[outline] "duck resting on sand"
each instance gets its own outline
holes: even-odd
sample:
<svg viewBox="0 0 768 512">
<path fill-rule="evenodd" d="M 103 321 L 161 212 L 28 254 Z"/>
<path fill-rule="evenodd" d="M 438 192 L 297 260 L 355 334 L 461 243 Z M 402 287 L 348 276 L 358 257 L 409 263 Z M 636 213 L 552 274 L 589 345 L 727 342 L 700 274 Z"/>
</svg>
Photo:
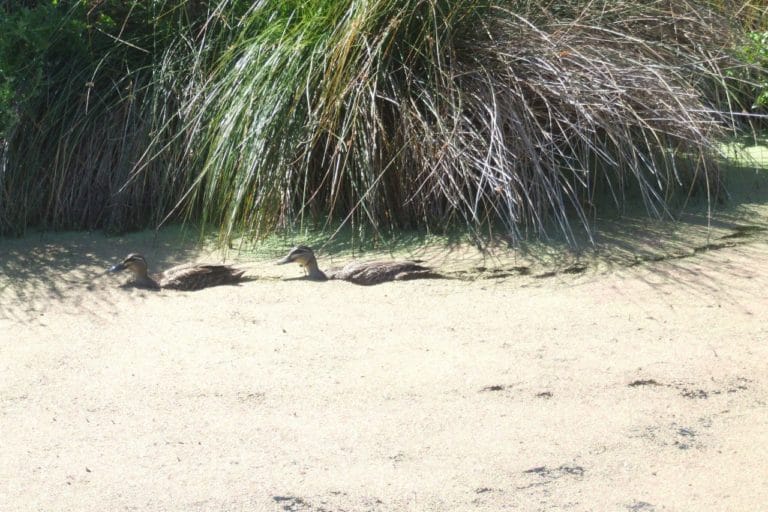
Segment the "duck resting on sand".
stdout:
<svg viewBox="0 0 768 512">
<path fill-rule="evenodd" d="M 190 291 L 215 286 L 229 284 L 235 284 L 241 281 L 245 272 L 226 265 L 216 265 L 198 264 L 177 266 L 153 277 L 148 274 L 148 266 L 146 260 L 141 254 L 131 253 L 120 263 L 115 265 L 108 270 L 112 274 L 127 269 L 133 273 L 134 279 L 124 284 L 123 286 L 155 290 L 164 289 L 170 289 Z"/>
<path fill-rule="evenodd" d="M 285 258 L 277 262 L 277 264 L 298 263 L 305 271 L 306 279 L 318 281 L 324 281 L 332 279 L 348 281 L 360 285 L 372 285 L 395 280 L 406 280 L 424 278 L 438 278 L 443 277 L 428 268 L 411 261 L 387 261 L 353 262 L 340 269 L 324 272 L 319 269 L 313 250 L 309 247 L 300 245 L 292 249 Z"/>
</svg>

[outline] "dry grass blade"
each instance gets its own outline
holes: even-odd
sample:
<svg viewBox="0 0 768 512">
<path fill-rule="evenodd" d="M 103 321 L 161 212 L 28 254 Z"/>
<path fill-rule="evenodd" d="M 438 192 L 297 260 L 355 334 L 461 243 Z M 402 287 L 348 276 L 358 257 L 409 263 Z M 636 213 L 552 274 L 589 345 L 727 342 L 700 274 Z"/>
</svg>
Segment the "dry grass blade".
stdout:
<svg viewBox="0 0 768 512">
<path fill-rule="evenodd" d="M 755 19 L 760 13 L 755 3 L 698 0 L 670 1 L 547 0 L 503 2 L 473 0 L 263 1 L 254 3 L 224 0 L 204 5 L 183 4 L 182 30 L 159 31 L 163 21 L 180 12 L 175 2 L 158 3 L 150 18 L 154 36 L 141 35 L 132 9 L 119 33 L 119 52 L 104 55 L 100 64 L 67 70 L 59 83 L 93 82 L 87 94 L 65 89 L 61 100 L 45 106 L 10 138 L 0 187 L 2 231 L 24 226 L 133 228 L 174 218 L 185 218 L 221 229 L 223 241 L 241 232 L 257 237 L 294 224 L 350 223 L 361 235 L 374 230 L 421 226 L 439 229 L 460 222 L 476 233 L 499 229 L 512 241 L 555 227 L 573 241 L 577 230 L 588 230 L 594 209 L 619 206 L 637 195 L 652 215 L 665 215 L 673 198 L 701 188 L 710 197 L 720 189 L 714 149 L 724 129 L 738 125 L 730 110 L 740 110 L 732 70 L 743 65 L 732 56 L 745 31 L 729 14 Z M 47 140 L 57 141 L 49 151 L 34 153 Z"/>
</svg>

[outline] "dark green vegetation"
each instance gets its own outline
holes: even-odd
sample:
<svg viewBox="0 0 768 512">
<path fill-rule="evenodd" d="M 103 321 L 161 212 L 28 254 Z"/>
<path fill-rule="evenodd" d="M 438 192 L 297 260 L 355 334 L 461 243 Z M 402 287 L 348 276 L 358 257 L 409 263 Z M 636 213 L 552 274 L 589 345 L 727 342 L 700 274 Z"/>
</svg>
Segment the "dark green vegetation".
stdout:
<svg viewBox="0 0 768 512">
<path fill-rule="evenodd" d="M 484 0 L 270 0 L 36 1 L 6 0 L 0 28 L 0 234 L 19 233 L 32 226 L 53 229 L 103 229 L 114 232 L 153 226 L 167 220 L 188 220 L 220 230 L 226 240 L 235 234 L 261 237 L 285 227 L 348 223 L 358 234 L 412 227 L 436 229 L 463 224 L 479 232 L 494 230 L 514 240 L 553 226 L 571 241 L 596 210 L 618 207 L 637 196 L 651 214 L 662 215 L 672 200 L 695 193 L 711 201 L 721 192 L 716 150 L 723 135 L 757 123 L 753 115 L 765 108 L 765 9 L 750 1 Z"/>
<path fill-rule="evenodd" d="M 752 109 L 758 109 L 764 115 L 768 107 L 768 70 L 768 37 L 768 29 L 761 31 L 754 31 L 749 33 L 749 42 L 744 45 L 741 50 L 742 52 L 741 57 L 747 62 L 753 65 L 745 74 L 749 80 L 747 81 L 748 87 L 747 91 L 750 96 L 754 97 Z"/>
</svg>

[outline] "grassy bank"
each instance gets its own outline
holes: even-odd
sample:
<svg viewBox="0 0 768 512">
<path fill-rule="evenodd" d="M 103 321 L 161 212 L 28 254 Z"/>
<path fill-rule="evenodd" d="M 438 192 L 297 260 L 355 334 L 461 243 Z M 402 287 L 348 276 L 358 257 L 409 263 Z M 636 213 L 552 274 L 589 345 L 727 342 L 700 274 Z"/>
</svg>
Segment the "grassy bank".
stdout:
<svg viewBox="0 0 768 512">
<path fill-rule="evenodd" d="M 732 114 L 747 109 L 754 65 L 743 51 L 749 24 L 761 24 L 760 11 L 748 2 L 587 2 L 578 0 L 502 2 L 466 0 L 248 2 L 223 0 L 210 2 L 174 1 L 89 6 L 81 2 L 40 3 L 34 8 L 8 8 L 6 22 L 46 28 L 51 37 L 31 38 L 28 31 L 7 32 L 0 62 L 7 63 L 20 47 L 29 54 L 16 67 L 36 79 L 29 83 L 5 81 L 7 92 L 28 91 L 5 112 L 0 183 L 0 232 L 17 234 L 32 226 L 53 229 L 102 229 L 119 232 L 183 220 L 214 227 L 225 241 L 237 235 L 260 239 L 281 228 L 306 229 L 343 223 L 360 238 L 398 228 L 440 231 L 458 226 L 476 234 L 496 233 L 514 242 L 533 234 L 558 232 L 573 244 L 584 230 L 589 241 L 594 214 L 639 199 L 651 215 L 664 215 L 671 203 L 693 191 L 712 202 L 720 192 L 717 153 L 720 137 L 744 124 Z"/>
</svg>

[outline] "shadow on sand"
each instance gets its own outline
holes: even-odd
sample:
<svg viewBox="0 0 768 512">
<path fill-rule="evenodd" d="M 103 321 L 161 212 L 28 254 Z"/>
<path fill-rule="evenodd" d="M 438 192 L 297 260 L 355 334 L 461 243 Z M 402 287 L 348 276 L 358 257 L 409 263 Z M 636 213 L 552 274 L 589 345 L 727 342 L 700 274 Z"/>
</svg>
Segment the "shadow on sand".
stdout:
<svg viewBox="0 0 768 512">
<path fill-rule="evenodd" d="M 666 271 L 661 262 L 672 263 L 704 255 L 713 251 L 768 241 L 768 172 L 754 165 L 731 166 L 723 171 L 730 198 L 714 211 L 705 197 L 692 197 L 685 201 L 684 210 L 661 220 L 649 219 L 641 207 L 629 212 L 612 212 L 591 218 L 594 239 L 590 240 L 586 233 L 576 233 L 576 242 L 556 236 L 524 242 L 513 247 L 504 237 L 493 235 L 481 240 L 471 238 L 461 231 L 438 235 L 421 232 L 402 232 L 386 237 L 372 237 L 364 243 L 346 231 L 329 240 L 328 233 L 318 232 L 302 236 L 280 235 L 258 244 L 246 243 L 229 251 L 235 255 L 239 266 L 246 268 L 248 262 L 276 259 L 296 244 L 312 245 L 330 266 L 351 258 L 406 258 L 429 264 L 448 277 L 470 280 L 524 277 L 541 280 L 566 275 L 608 271 L 642 265 L 653 265 L 653 274 L 662 279 Z M 114 290 L 126 277 L 106 274 L 106 269 L 131 252 L 142 252 L 150 263 L 150 272 L 156 272 L 184 262 L 199 260 L 205 248 L 213 246 L 211 240 L 203 240 L 197 230 L 172 227 L 160 231 L 149 231 L 116 237 L 92 233 L 37 233 L 18 239 L 0 239 L 0 318 L 31 321 L 52 305 L 63 305 L 73 314 L 109 308 L 115 296 L 103 290 Z M 699 283 L 706 292 L 723 289 L 728 283 L 709 283 L 702 277 Z M 211 262 L 221 261 L 223 252 L 210 257 Z M 748 273 L 751 269 L 731 269 Z"/>
<path fill-rule="evenodd" d="M 97 233 L 39 233 L 16 239 L 0 239 L 0 319 L 7 318 L 24 321 L 32 321 L 43 314 L 53 304 L 64 306 L 68 312 L 75 314 L 100 311 L 109 307 L 112 295 L 100 291 L 115 289 L 126 277 L 106 273 L 108 268 L 119 261 L 130 252 L 142 252 L 151 257 L 152 269 L 159 270 L 183 262 L 187 258 L 195 258 L 199 253 L 199 239 L 186 235 L 182 229 L 172 228 L 159 233 L 150 231 L 119 237 L 110 237 Z"/>
</svg>

